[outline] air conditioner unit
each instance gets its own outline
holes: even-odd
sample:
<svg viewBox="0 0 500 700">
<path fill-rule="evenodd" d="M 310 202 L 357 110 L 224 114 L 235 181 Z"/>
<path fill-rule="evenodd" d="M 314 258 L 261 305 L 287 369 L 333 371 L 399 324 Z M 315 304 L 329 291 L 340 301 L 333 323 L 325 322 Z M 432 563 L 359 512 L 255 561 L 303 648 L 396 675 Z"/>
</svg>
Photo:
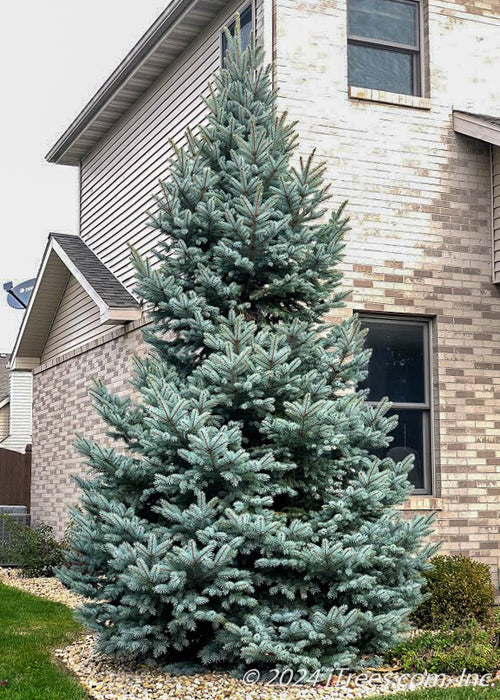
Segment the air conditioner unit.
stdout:
<svg viewBox="0 0 500 700">
<path fill-rule="evenodd" d="M 0 514 L 14 515 L 18 516 L 19 515 L 26 515 L 27 511 L 27 507 L 18 505 L 0 505 Z"/>
<path fill-rule="evenodd" d="M 30 526 L 30 516 L 27 512 L 27 507 L 25 506 L 0 505 L 0 515 L 6 515 L 19 525 Z M 8 520 L 4 519 L 0 517 L 0 546 L 3 544 L 7 544 L 12 541 L 12 534 L 10 530 Z M 12 565 L 16 562 L 0 562 L 0 565 Z"/>
</svg>

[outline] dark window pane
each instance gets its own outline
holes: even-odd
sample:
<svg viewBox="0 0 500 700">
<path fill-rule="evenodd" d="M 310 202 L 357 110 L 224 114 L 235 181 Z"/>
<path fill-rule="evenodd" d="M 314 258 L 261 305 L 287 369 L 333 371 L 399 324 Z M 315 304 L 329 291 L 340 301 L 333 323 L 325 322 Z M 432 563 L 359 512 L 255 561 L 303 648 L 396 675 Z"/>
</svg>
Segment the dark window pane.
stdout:
<svg viewBox="0 0 500 700">
<path fill-rule="evenodd" d="M 250 6 L 241 16 L 240 27 L 242 44 L 242 48 L 245 49 L 249 46 L 250 42 L 251 35 L 252 29 L 252 11 Z"/>
<path fill-rule="evenodd" d="M 392 434 L 393 440 L 388 447 L 376 452 L 379 457 L 389 457 L 398 462 L 405 458 L 408 454 L 414 454 L 414 466 L 408 477 L 415 489 L 424 489 L 424 465 L 429 458 L 428 452 L 429 438 L 429 423 L 427 411 L 394 409 L 387 415 L 398 415 L 399 419 L 398 424 Z"/>
<path fill-rule="evenodd" d="M 403 94 L 414 94 L 413 64 L 414 60 L 413 54 L 397 51 L 353 44 L 348 45 L 348 63 L 349 85 Z"/>
<path fill-rule="evenodd" d="M 240 30 L 242 49 L 245 50 L 250 43 L 252 28 L 252 8 L 250 5 L 240 16 Z M 222 34 L 222 43 L 223 65 L 224 63 L 224 59 L 227 49 L 227 39 L 224 31 Z M 228 27 L 229 30 L 232 36 L 234 36 L 235 26 L 235 22 L 232 22 Z"/>
<path fill-rule="evenodd" d="M 424 327 L 419 324 L 392 323 L 392 322 L 383 323 L 363 321 L 363 325 L 369 329 L 366 342 L 367 347 L 372 348 L 372 355 L 370 359 L 367 379 L 362 383 L 361 388 L 370 388 L 368 400 L 377 401 L 386 396 L 393 402 L 414 403 L 426 403 L 425 382 L 424 337 Z"/>
<path fill-rule="evenodd" d="M 392 0 L 349 0 L 349 34 L 366 38 L 377 39 L 399 44 L 404 44 L 417 47 L 418 41 L 418 23 L 417 4 L 413 2 L 400 2 Z"/>
</svg>

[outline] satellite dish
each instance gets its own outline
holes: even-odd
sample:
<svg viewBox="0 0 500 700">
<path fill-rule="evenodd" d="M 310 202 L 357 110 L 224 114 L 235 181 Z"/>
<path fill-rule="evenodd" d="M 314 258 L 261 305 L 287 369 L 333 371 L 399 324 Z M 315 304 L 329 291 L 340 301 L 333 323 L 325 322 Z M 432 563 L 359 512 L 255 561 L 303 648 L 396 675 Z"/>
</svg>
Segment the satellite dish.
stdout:
<svg viewBox="0 0 500 700">
<path fill-rule="evenodd" d="M 4 289 L 7 293 L 7 302 L 12 308 L 24 310 L 27 306 L 32 292 L 36 282 L 36 278 L 34 278 L 20 283 L 14 286 L 12 282 L 8 282 L 3 285 Z"/>
</svg>

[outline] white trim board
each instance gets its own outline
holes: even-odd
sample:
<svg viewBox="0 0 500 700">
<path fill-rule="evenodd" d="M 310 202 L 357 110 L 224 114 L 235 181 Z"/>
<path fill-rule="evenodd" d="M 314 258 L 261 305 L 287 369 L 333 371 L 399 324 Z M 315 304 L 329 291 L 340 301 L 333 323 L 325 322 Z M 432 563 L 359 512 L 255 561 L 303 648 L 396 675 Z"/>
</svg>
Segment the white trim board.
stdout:
<svg viewBox="0 0 500 700">
<path fill-rule="evenodd" d="M 456 132 L 465 135 L 478 139 L 500 147 L 500 125 L 497 125 L 478 115 L 474 115 L 455 110 L 453 112 L 453 127 Z"/>
<path fill-rule="evenodd" d="M 105 302 L 57 241 L 51 234 L 37 275 L 36 282 L 26 310 L 17 336 L 9 365 L 10 369 L 33 369 L 39 365 L 41 356 L 69 276 L 73 276 L 99 309 L 100 321 L 102 325 L 116 325 L 139 320 L 143 314 L 139 302 L 130 306 L 113 307 Z M 67 271 L 67 275 L 63 278 L 61 270 L 61 263 Z M 38 311 L 41 315 L 41 320 L 36 321 L 34 315 Z M 23 352 L 23 342 L 28 346 Z"/>
</svg>

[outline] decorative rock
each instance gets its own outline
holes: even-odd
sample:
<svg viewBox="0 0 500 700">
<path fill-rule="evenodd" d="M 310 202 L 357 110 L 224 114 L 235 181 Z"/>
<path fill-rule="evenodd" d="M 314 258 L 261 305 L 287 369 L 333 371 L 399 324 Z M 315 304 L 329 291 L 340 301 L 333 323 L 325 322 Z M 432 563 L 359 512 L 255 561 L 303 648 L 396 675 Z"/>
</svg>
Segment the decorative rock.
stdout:
<svg viewBox="0 0 500 700">
<path fill-rule="evenodd" d="M 357 684 L 355 674 L 331 675 L 330 684 L 291 686 L 260 683 L 250 685 L 227 674 L 211 672 L 189 676 L 173 676 L 159 669 L 143 664 L 124 663 L 110 659 L 98 653 L 95 647 L 95 637 L 88 633 L 67 648 L 55 650 L 55 655 L 78 679 L 93 700 L 226 700 L 316 700 L 349 700 L 393 694 L 408 689 L 408 683 L 401 683 L 406 676 L 397 669 L 367 669 L 363 675 L 374 675 L 371 683 Z M 74 608 L 81 605 L 84 599 L 70 592 L 55 578 L 24 579 L 13 569 L 0 569 L 0 579 L 6 584 Z M 460 678 L 442 675 L 447 688 L 459 685 Z M 500 684 L 500 670 L 498 676 L 490 682 Z"/>
<path fill-rule="evenodd" d="M 81 605 L 85 601 L 82 597 L 71 592 L 61 583 L 54 577 L 23 578 L 18 569 L 0 568 L 0 579 L 3 583 L 20 589 L 28 593 L 39 596 L 60 603 L 64 604 L 71 608 L 75 608 Z"/>
<path fill-rule="evenodd" d="M 386 678 L 381 672 L 382 680 L 375 679 L 371 687 L 365 684 L 357 686 L 355 677 L 333 678 L 331 686 L 287 686 L 257 684 L 249 685 L 224 673 L 208 673 L 191 676 L 172 676 L 160 670 L 111 660 L 99 654 L 95 649 L 93 635 L 87 635 L 69 647 L 56 651 L 56 655 L 81 682 L 94 700 L 109 698 L 116 700 L 129 700 L 134 697 L 143 700 L 172 700 L 176 698 L 187 700 L 223 700 L 227 698 L 234 700 L 321 700 L 325 698 L 332 700 L 348 700 L 393 694 L 407 688 L 398 684 L 402 675 L 394 672 Z M 446 681 L 449 687 L 457 684 L 459 679 L 447 676 Z"/>
</svg>

